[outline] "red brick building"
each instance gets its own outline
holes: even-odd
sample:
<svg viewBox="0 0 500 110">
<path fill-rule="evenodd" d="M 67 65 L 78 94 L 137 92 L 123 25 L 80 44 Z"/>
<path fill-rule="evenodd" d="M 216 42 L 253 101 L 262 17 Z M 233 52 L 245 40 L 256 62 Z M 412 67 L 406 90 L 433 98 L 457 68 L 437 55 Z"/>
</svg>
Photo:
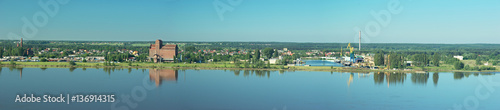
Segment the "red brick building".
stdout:
<svg viewBox="0 0 500 110">
<path fill-rule="evenodd" d="M 161 62 L 165 61 L 169 62 L 173 62 L 178 52 L 178 48 L 177 45 L 163 45 L 163 44 L 162 40 L 159 40 L 159 39 L 155 41 L 155 44 L 151 44 L 149 48 L 149 58 L 152 58 L 154 62 Z"/>
</svg>

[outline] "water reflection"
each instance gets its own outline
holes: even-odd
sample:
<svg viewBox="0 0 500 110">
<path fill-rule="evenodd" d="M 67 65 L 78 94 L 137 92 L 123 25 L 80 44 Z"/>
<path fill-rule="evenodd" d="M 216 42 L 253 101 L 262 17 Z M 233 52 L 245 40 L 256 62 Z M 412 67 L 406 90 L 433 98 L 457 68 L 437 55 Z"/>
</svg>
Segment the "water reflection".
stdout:
<svg viewBox="0 0 500 110">
<path fill-rule="evenodd" d="M 116 69 L 116 71 L 123 70 L 123 68 L 103 68 L 103 71 L 109 75 L 112 75 L 110 74 L 115 72 Z M 71 71 L 71 68 L 70 69 Z M 144 71 L 143 70 L 143 72 L 144 72 Z"/>
<path fill-rule="evenodd" d="M 353 81 L 353 79 L 354 73 L 350 73 L 350 75 L 348 81 L 347 82 L 349 88 L 350 86 L 350 85 Z"/>
<path fill-rule="evenodd" d="M 149 74 L 150 80 L 155 82 L 156 86 L 157 86 L 161 85 L 163 81 L 174 81 L 176 82 L 178 78 L 178 70 L 168 69 L 149 69 Z"/>
<path fill-rule="evenodd" d="M 378 72 L 379 73 L 374 74 L 374 80 L 375 84 L 383 84 L 384 82 L 384 78 L 387 80 L 385 81 L 390 83 L 388 84 L 394 84 L 403 83 L 405 81 L 407 74 L 403 73 L 390 73 L 386 72 L 382 73 Z"/>
<path fill-rule="evenodd" d="M 431 74 L 432 74 L 432 85 L 437 86 L 440 79 L 444 80 L 449 79 L 460 80 L 466 78 L 472 77 L 476 77 L 480 75 L 495 75 L 495 73 L 482 73 L 460 72 L 455 72 L 451 75 L 448 73 L 441 73 L 442 74 L 448 74 L 440 77 L 440 73 L 396 73 L 396 72 L 391 73 L 387 72 L 355 73 L 344 73 L 330 72 L 331 75 L 337 75 L 342 76 L 344 74 L 343 78 L 346 78 L 341 81 L 349 87 L 354 84 L 352 82 L 358 81 L 362 78 L 373 78 L 374 84 L 377 85 L 386 85 L 389 87 L 392 85 L 401 85 L 407 80 L 411 80 L 411 84 L 423 85 L 427 85 Z M 149 69 L 149 77 L 151 82 L 155 82 L 156 86 L 160 86 L 163 82 L 168 81 L 177 82 L 178 78 L 178 70 L 168 69 Z M 252 77 L 253 76 L 263 78 L 270 78 L 272 73 L 283 75 L 289 72 L 293 72 L 295 71 L 279 70 L 272 70 L 274 71 L 266 70 L 223 70 L 233 72 L 234 76 Z M 102 68 L 104 72 L 110 75 L 112 73 L 117 69 L 117 71 L 122 70 L 124 74 L 126 70 L 129 73 L 134 73 L 132 68 Z M 21 67 L 11 66 L 7 68 L 11 71 L 19 71 L 15 74 L 19 73 L 19 79 L 23 79 L 23 68 Z M 72 72 L 79 69 L 76 68 L 67 68 L 65 72 Z M 30 73 L 29 69 L 25 70 L 26 74 Z M 43 71 L 48 68 L 42 67 L 40 69 Z M 0 68 L 0 76 L 1 75 L 2 68 Z M 135 71 L 140 71 L 137 67 Z M 141 69 L 145 74 L 145 69 Z M 85 71 L 86 67 L 81 70 Z M 344 75 L 349 75 L 348 78 Z M 409 77 L 411 79 L 406 79 Z"/>
<path fill-rule="evenodd" d="M 391 84 L 399 84 L 399 83 L 403 84 L 407 77 L 407 74 L 403 73 L 390 73 L 386 75 L 387 82 L 389 82 L 388 85 Z"/>
<path fill-rule="evenodd" d="M 464 73 L 460 72 L 456 72 L 452 74 L 454 74 L 454 79 L 460 79 L 464 78 Z"/>
<path fill-rule="evenodd" d="M 23 72 L 23 68 L 21 67 L 11 66 L 7 67 L 9 68 L 9 72 L 10 70 L 11 72 L 15 70 L 19 71 L 20 77 L 21 80 L 22 78 Z M 0 67 L 0 74 L 1 76 L 2 67 Z"/>
<path fill-rule="evenodd" d="M 439 77 L 439 73 L 437 72 L 435 73 L 433 73 L 433 82 L 434 86 L 437 86 L 438 81 Z"/>
<path fill-rule="evenodd" d="M 23 69 L 24 68 L 19 68 L 20 74 L 20 79 L 22 79 L 22 75 L 23 71 L 22 73 Z"/>
<path fill-rule="evenodd" d="M 377 72 L 379 73 L 375 73 L 373 77 L 374 83 L 379 85 L 382 84 L 387 83 L 388 87 L 391 84 L 403 84 L 406 79 L 407 75 L 407 73 L 393 73 L 383 72 L 385 73 Z M 414 84 L 422 85 L 426 85 L 430 76 L 430 73 L 409 73 L 411 81 Z M 462 79 L 466 77 L 468 78 L 471 74 L 472 75 L 476 77 L 480 75 L 495 75 L 495 73 L 470 73 L 460 72 L 456 72 L 454 73 L 453 74 L 453 79 L 458 80 Z M 436 73 L 432 73 L 432 78 L 434 86 L 437 86 L 439 78 L 439 74 L 437 71 Z"/>
<path fill-rule="evenodd" d="M 454 72 L 453 75 L 454 79 L 457 80 L 464 79 L 462 78 L 466 77 L 468 78 L 471 74 L 476 77 L 480 75 L 493 75 L 496 73 L 477 73 L 463 72 Z"/>
<path fill-rule="evenodd" d="M 71 72 L 72 72 L 77 68 L 75 67 L 70 67 L 69 70 Z"/>
<path fill-rule="evenodd" d="M 406 73 L 391 73 L 385 72 L 383 73 L 379 72 L 373 75 L 375 84 L 379 84 L 379 85 L 384 83 L 384 81 L 387 82 L 387 86 L 390 87 L 390 84 L 403 84 L 406 79 L 407 75 Z"/>
<path fill-rule="evenodd" d="M 235 76 L 239 76 L 240 72 L 240 70 L 235 70 L 233 71 Z"/>
<path fill-rule="evenodd" d="M 347 83 L 348 87 L 350 87 L 351 83 L 355 82 L 354 81 L 354 73 L 350 73 Z M 357 73 L 358 78 L 367 78 L 372 74 L 374 73 Z M 330 74 L 333 74 L 333 72 L 330 72 Z"/>
<path fill-rule="evenodd" d="M 429 73 L 411 73 L 411 81 L 415 84 L 419 84 L 423 85 L 427 84 L 428 79 L 429 77 Z"/>
<path fill-rule="evenodd" d="M 229 71 L 233 71 L 235 76 L 239 76 L 241 71 L 243 71 L 243 75 L 244 77 L 248 77 L 254 75 L 258 77 L 265 77 L 270 78 L 271 71 L 267 70 L 231 70 Z M 280 69 L 279 73 L 282 74 L 285 72 L 281 70 Z"/>
<path fill-rule="evenodd" d="M 136 109 L 229 109 L 269 109 L 275 106 L 284 105 L 296 109 L 371 109 L 375 108 L 396 109 L 403 107 L 409 107 L 413 109 L 423 109 L 433 107 L 437 109 L 448 109 L 454 103 L 462 103 L 464 99 L 473 94 L 475 89 L 481 80 L 476 80 L 477 76 L 488 75 L 494 75 L 490 73 L 451 73 L 447 72 L 435 73 L 394 73 L 382 72 L 360 73 L 354 72 L 343 73 L 327 71 L 299 71 L 295 72 L 284 70 L 275 70 L 271 71 L 261 70 L 198 70 L 188 69 L 184 70 L 160 69 L 106 68 L 94 69 L 89 67 L 86 71 L 77 67 L 71 74 L 69 68 L 50 68 L 43 72 L 38 68 L 13 68 L 0 68 L 2 73 L 0 79 L 3 97 L 8 98 L 0 98 L 1 109 L 15 109 L 27 105 L 33 105 L 32 108 L 47 109 L 56 109 L 53 105 L 67 105 L 61 108 L 71 108 L 82 106 L 93 107 L 88 109 L 110 108 L 110 104 L 70 104 L 26 104 L 14 103 L 10 97 L 24 93 L 48 94 L 69 93 L 110 93 L 114 94 L 147 96 L 145 100 L 132 102 L 140 104 Z M 154 90 L 134 94 L 136 87 L 144 87 L 144 77 L 148 85 L 155 83 L 158 87 Z M 497 103 L 481 103 L 481 108 L 486 109 L 495 109 Z M 498 102 L 499 100 L 492 95 L 489 102 Z M 128 107 L 127 103 L 118 103 L 117 107 Z M 397 106 L 388 106 L 380 103 L 390 103 Z M 487 89 L 483 88 L 481 93 L 486 93 Z M 109 71 L 114 71 L 108 79 Z M 439 81 L 440 87 L 431 87 L 437 85 Z M 185 80 L 186 75 L 191 80 Z M 498 75 L 490 78 L 500 78 Z M 446 96 L 437 93 L 447 93 Z M 430 85 L 425 87 L 419 84 Z M 389 85 L 394 87 L 387 89 Z M 259 100 L 261 99 L 273 99 L 271 100 Z M 427 100 L 433 98 L 437 100 Z M 454 79 L 461 79 L 460 81 Z"/>
</svg>

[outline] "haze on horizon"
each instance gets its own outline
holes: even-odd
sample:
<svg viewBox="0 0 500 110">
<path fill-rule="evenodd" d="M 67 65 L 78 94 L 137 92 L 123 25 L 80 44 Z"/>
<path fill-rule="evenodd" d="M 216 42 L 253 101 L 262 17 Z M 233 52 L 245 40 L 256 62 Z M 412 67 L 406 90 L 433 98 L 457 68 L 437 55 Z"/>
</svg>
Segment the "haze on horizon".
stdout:
<svg viewBox="0 0 500 110">
<path fill-rule="evenodd" d="M 152 41 L 156 39 L 161 39 L 165 41 L 235 41 L 252 42 L 256 41 L 273 42 L 311 42 L 358 43 L 358 30 L 363 32 L 362 43 L 486 43 L 498 44 L 500 39 L 500 0 L 471 1 L 459 0 L 444 0 L 440 1 L 426 0 L 354 0 L 344 1 L 322 0 L 313 1 L 307 0 L 228 0 L 185 0 L 156 0 L 144 2 L 133 0 L 65 0 L 43 0 L 39 1 L 17 0 L 0 0 L 0 39 L 10 40 L 16 36 L 22 37 L 27 40 L 75 40 L 98 41 Z M 25 32 L 27 24 L 34 28 L 36 32 L 30 30 Z"/>
</svg>

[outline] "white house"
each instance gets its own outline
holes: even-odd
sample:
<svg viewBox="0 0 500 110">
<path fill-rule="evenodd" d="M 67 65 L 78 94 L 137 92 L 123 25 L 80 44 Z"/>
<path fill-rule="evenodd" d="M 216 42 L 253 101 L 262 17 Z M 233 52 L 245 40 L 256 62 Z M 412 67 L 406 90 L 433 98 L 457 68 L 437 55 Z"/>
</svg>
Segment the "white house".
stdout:
<svg viewBox="0 0 500 110">
<path fill-rule="evenodd" d="M 276 58 L 271 58 L 273 59 L 269 59 L 269 63 L 272 64 L 276 64 L 278 59 Z"/>
<path fill-rule="evenodd" d="M 452 56 L 455 58 L 460 59 L 458 60 L 463 60 L 463 56 Z"/>
</svg>

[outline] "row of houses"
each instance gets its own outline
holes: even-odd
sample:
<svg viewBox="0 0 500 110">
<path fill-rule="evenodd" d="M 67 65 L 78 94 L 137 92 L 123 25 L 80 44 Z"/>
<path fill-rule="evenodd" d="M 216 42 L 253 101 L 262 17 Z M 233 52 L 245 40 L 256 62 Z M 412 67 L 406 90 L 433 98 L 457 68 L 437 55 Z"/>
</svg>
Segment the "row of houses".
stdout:
<svg viewBox="0 0 500 110">
<path fill-rule="evenodd" d="M 105 57 L 97 56 L 82 57 L 78 57 L 70 56 L 69 57 L 57 58 L 48 58 L 47 61 L 52 62 L 58 62 L 75 61 L 82 61 L 84 59 L 89 62 L 98 62 L 105 61 Z M 35 57 L 17 56 L 6 56 L 2 58 L 0 58 L 0 61 L 31 61 L 36 62 L 40 61 L 40 58 L 35 56 Z"/>
</svg>

